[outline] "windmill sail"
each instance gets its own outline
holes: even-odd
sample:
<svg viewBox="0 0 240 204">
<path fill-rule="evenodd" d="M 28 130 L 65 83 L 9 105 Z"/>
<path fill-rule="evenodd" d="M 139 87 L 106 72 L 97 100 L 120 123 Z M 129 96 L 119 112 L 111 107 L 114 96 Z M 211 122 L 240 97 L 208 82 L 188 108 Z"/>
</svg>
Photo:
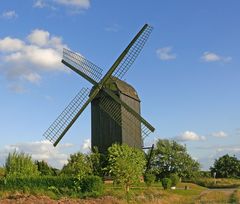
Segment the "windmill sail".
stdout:
<svg viewBox="0 0 240 204">
<path fill-rule="evenodd" d="M 99 82 L 102 76 L 102 72 L 103 70 L 88 60 L 82 56 L 69 50 L 65 48 L 63 50 L 63 58 L 62 62 L 70 68 L 82 76 L 95 85 L 98 81 Z"/>
<path fill-rule="evenodd" d="M 86 88 L 82 88 L 80 91 L 69 104 L 65 109 L 59 116 L 46 131 L 44 134 L 44 137 L 54 144 L 55 147 L 57 143 L 65 133 L 68 126 L 73 120 L 77 115 L 83 106 L 86 102 L 88 98 L 89 92 L 90 94 L 90 89 Z"/>
<path fill-rule="evenodd" d="M 113 120 L 117 122 L 119 126 L 124 127 L 128 130 L 128 133 L 126 134 L 133 135 L 134 135 L 134 131 L 139 130 L 137 129 L 141 128 L 141 132 L 142 140 L 144 140 L 152 131 L 142 122 L 130 112 L 123 106 L 122 105 L 120 110 L 119 107 L 118 103 L 112 100 L 105 96 L 102 96 L 99 104 L 100 108 L 108 114 Z"/>
<path fill-rule="evenodd" d="M 122 79 L 123 77 L 129 69 L 141 51 L 147 40 L 153 29 L 153 27 L 146 24 L 143 28 L 143 32 L 139 35 L 137 39 L 132 45 L 128 52 L 122 60 L 116 69 L 113 73 L 113 76 L 118 77 L 116 78 Z"/>
</svg>

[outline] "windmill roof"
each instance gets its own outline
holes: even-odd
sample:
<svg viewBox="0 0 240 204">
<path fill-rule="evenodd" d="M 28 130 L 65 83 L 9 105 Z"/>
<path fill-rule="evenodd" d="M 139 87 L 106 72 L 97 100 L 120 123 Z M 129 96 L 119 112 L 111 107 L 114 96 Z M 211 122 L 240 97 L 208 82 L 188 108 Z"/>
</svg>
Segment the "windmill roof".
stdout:
<svg viewBox="0 0 240 204">
<path fill-rule="evenodd" d="M 113 82 L 116 86 L 119 92 L 120 90 L 121 94 L 127 95 L 128 96 L 136 100 L 140 101 L 140 100 L 136 91 L 133 87 L 124 81 L 121 80 L 115 77 L 112 77 L 112 84 Z"/>
</svg>

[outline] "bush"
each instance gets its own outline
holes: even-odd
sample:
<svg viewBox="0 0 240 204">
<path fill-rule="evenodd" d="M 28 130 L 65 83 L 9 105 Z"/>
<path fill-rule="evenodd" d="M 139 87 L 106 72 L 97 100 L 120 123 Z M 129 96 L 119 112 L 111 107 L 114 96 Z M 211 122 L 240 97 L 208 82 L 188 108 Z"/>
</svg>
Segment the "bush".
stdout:
<svg viewBox="0 0 240 204">
<path fill-rule="evenodd" d="M 170 189 L 172 183 L 171 179 L 167 178 L 163 178 L 162 181 L 162 185 L 164 189 L 164 190 L 169 189 Z"/>
<path fill-rule="evenodd" d="M 58 189 L 63 188 L 67 188 L 72 189 L 74 185 L 74 178 L 70 177 L 66 177 L 46 176 L 39 176 L 37 177 L 8 177 L 4 179 L 0 179 L 0 190 L 22 190 L 23 188 L 36 189 L 43 189 L 48 190 L 48 188 L 52 186 Z"/>
<path fill-rule="evenodd" d="M 0 168 L 0 179 L 4 177 L 5 175 L 5 168 L 1 167 Z"/>
<path fill-rule="evenodd" d="M 14 153 L 9 153 L 5 163 L 6 176 L 11 177 L 13 176 L 18 177 L 27 176 L 25 177 L 34 176 L 38 176 L 39 174 L 37 167 L 32 160 L 31 156 L 30 156 L 27 154 L 23 153 L 13 152 Z"/>
<path fill-rule="evenodd" d="M 180 179 L 178 175 L 176 174 L 171 174 L 170 177 L 171 182 L 171 186 L 174 187 L 179 183 Z"/>
<path fill-rule="evenodd" d="M 83 178 L 80 180 L 80 184 L 81 192 L 86 193 L 88 193 L 96 195 L 101 195 L 103 192 L 103 183 L 102 179 L 98 176 L 96 176 L 90 175 L 92 176 L 87 176 Z"/>
<path fill-rule="evenodd" d="M 156 177 L 155 174 L 151 173 L 150 174 L 149 172 L 144 175 L 144 180 L 147 185 L 147 186 L 151 186 L 155 181 Z"/>
</svg>

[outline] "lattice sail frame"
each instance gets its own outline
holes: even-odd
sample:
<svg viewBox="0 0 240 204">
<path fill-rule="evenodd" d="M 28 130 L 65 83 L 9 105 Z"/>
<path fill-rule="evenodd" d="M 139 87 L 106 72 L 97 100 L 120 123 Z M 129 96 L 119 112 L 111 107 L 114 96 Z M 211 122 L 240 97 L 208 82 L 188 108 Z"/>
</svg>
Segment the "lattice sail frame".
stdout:
<svg viewBox="0 0 240 204">
<path fill-rule="evenodd" d="M 90 91 L 90 89 L 88 88 L 82 88 L 69 104 L 64 110 L 52 124 L 45 132 L 43 135 L 44 137 L 54 144 L 59 137 L 81 108 L 84 105 L 88 98 Z"/>
<path fill-rule="evenodd" d="M 121 79 L 129 69 L 139 54 L 147 40 L 153 28 L 146 24 L 139 32 L 114 64 L 102 79 L 102 69 L 97 66 L 80 55 L 69 50 L 64 48 L 63 53 L 63 63 L 76 72 L 92 83 L 92 84 L 97 85 L 97 90 L 95 89 L 89 97 L 90 89 L 84 88 L 81 90 L 60 115 L 52 124 L 44 134 L 44 137 L 51 141 L 55 147 L 67 131 L 86 107 L 94 98 L 103 86 L 109 77 L 113 76 L 117 77 Z M 103 102 L 102 107 L 114 120 L 120 124 L 124 124 L 124 126 L 129 126 L 130 124 L 139 126 L 140 122 L 139 119 L 122 106 L 122 111 L 120 114 L 106 107 Z M 141 133 L 143 139 L 151 133 L 151 130 L 143 123 L 141 123 Z M 119 119 L 122 113 L 124 116 L 124 120 Z"/>
<path fill-rule="evenodd" d="M 65 61 L 79 70 L 89 77 L 93 79 L 97 82 L 98 82 L 101 80 L 103 69 L 102 69 L 85 58 L 79 54 L 73 52 L 65 48 L 63 50 L 63 60 Z"/>
<path fill-rule="evenodd" d="M 114 71 L 113 76 L 118 77 L 116 78 L 122 79 L 123 77 L 129 69 L 139 54 L 143 48 L 153 29 L 153 27 L 149 25 L 148 24 L 146 28 L 144 31 L 133 45 L 128 52 L 127 55 L 126 55 L 118 66 L 116 70 Z"/>
<path fill-rule="evenodd" d="M 119 108 L 119 104 L 105 96 L 103 96 L 100 98 L 100 102 L 99 104 L 100 108 L 104 111 L 115 121 L 116 121 L 119 126 L 124 127 L 130 127 L 134 126 L 137 127 L 141 126 L 141 132 L 142 142 L 151 132 L 151 130 L 146 126 L 137 118 L 122 106 L 121 105 L 121 109 Z M 128 128 L 128 130 L 130 130 L 134 131 L 136 129 L 134 128 Z M 133 132 L 129 134 L 134 136 L 134 132 Z M 122 119 L 123 117 L 123 121 Z"/>
</svg>

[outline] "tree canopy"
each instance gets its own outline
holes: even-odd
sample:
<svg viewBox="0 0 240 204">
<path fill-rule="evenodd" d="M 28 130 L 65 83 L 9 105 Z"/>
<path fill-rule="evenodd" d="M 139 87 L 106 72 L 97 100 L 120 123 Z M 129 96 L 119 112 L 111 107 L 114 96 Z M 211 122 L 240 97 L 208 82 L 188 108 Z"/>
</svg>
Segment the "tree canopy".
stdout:
<svg viewBox="0 0 240 204">
<path fill-rule="evenodd" d="M 215 171 L 216 174 L 216 177 L 221 178 L 235 178 L 240 177 L 240 160 L 237 159 L 236 156 L 231 156 L 227 154 L 215 160 L 213 167 L 210 167 L 211 172 L 213 175 Z"/>
<path fill-rule="evenodd" d="M 175 173 L 182 178 L 191 178 L 198 172 L 200 168 L 200 164 L 198 162 L 191 158 L 191 156 L 187 153 L 186 146 L 180 144 L 173 140 L 161 139 L 159 139 L 156 144 L 151 161 L 152 171 L 156 174 L 159 179 L 161 178 L 168 177 L 171 175 L 169 174 Z"/>
<path fill-rule="evenodd" d="M 80 179 L 87 175 L 88 175 L 92 174 L 92 170 L 91 165 L 88 159 L 87 160 L 87 155 L 86 155 L 82 153 L 78 152 L 79 153 L 71 154 L 67 164 L 63 166 L 61 173 L 61 175 L 66 175 L 70 176 L 77 177 Z"/>
<path fill-rule="evenodd" d="M 128 192 L 131 185 L 136 182 L 139 182 L 141 177 L 143 174 L 144 169 L 146 162 L 144 155 L 144 152 L 138 149 L 127 146 L 129 145 L 123 144 L 124 145 L 113 144 L 108 150 L 108 151 L 109 172 L 112 176 L 114 181 L 121 184 L 125 187 L 126 192 Z"/>
</svg>

